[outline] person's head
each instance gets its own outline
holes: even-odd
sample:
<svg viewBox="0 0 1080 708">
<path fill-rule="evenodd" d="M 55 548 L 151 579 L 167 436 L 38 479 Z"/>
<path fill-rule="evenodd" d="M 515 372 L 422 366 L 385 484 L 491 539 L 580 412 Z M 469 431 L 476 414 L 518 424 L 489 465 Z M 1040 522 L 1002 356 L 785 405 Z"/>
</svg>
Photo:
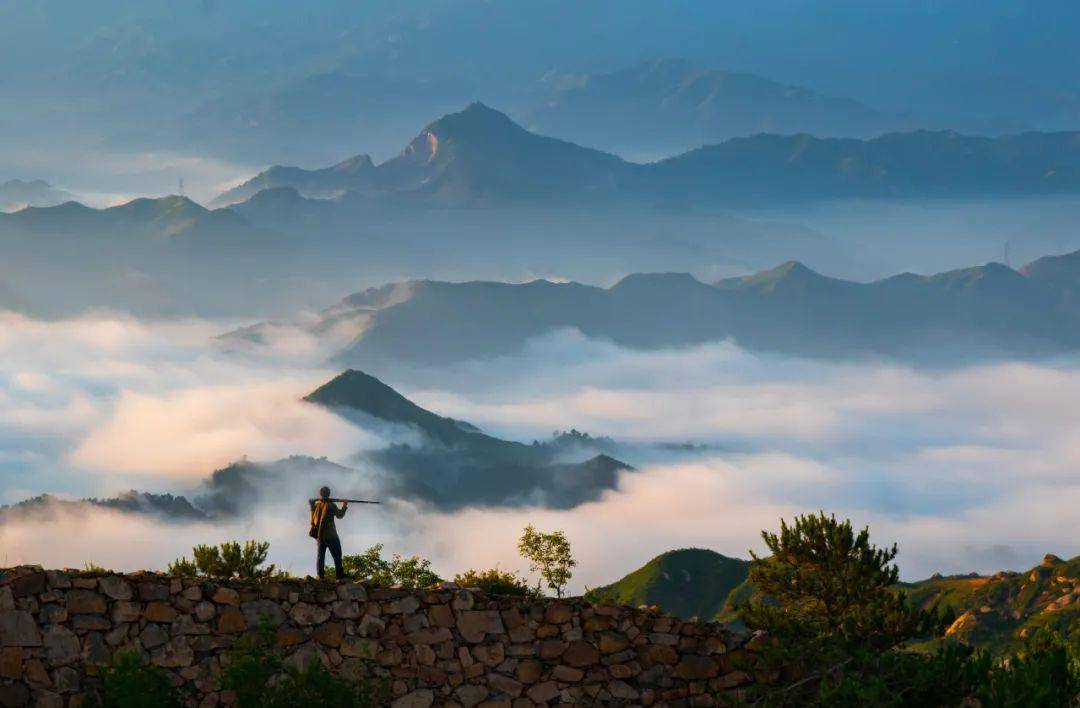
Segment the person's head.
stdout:
<svg viewBox="0 0 1080 708">
<path fill-rule="evenodd" d="M 324 486 L 319 489 L 320 498 L 327 499 L 330 497 L 331 492 L 330 487 Z"/>
</svg>

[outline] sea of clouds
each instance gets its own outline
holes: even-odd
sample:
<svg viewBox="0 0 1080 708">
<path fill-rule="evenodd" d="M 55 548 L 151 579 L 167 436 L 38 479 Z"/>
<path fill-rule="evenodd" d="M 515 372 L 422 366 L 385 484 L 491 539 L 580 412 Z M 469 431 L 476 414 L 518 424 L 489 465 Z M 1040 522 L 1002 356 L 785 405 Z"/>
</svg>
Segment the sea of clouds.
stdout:
<svg viewBox="0 0 1080 708">
<path fill-rule="evenodd" d="M 760 548 L 760 529 L 775 528 L 780 518 L 821 509 L 870 525 L 875 541 L 899 544 L 902 577 L 1032 566 L 1046 553 L 1077 555 L 1072 524 L 1080 497 L 1080 425 L 1073 406 L 1080 397 L 1080 362 L 1007 362 L 954 368 L 918 369 L 884 361 L 832 362 L 754 354 L 729 343 L 654 352 L 631 351 L 563 330 L 534 341 L 519 355 L 425 371 L 370 371 L 424 407 L 477 424 L 492 434 L 528 442 L 571 427 L 621 442 L 618 456 L 636 467 L 599 500 L 570 510 L 477 508 L 449 514 L 397 499 L 382 507 L 355 509 L 340 526 L 348 551 L 382 542 L 390 552 L 428 556 L 444 576 L 475 566 L 526 570 L 516 554 L 516 538 L 524 524 L 567 531 L 579 562 L 573 589 L 607 583 L 667 549 L 697 545 L 740 557 Z M 12 503 L 47 491 L 68 498 L 110 495 L 128 489 L 190 493 L 214 470 L 242 458 L 268 461 L 300 453 L 351 465 L 357 452 L 385 444 L 379 437 L 299 399 L 339 372 L 326 364 L 326 343 L 285 331 L 258 354 L 229 352 L 214 337 L 237 323 L 199 320 L 151 322 L 105 313 L 49 322 L 5 313 L 0 316 L 0 503 Z M 117 569 L 160 568 L 198 543 L 257 537 L 271 540 L 271 560 L 297 574 L 311 572 L 312 545 L 306 534 L 306 503 L 313 481 L 297 476 L 256 508 L 226 523 L 176 524 L 109 511 L 68 511 L 0 523 L 0 565 L 26 562 L 75 567 L 90 561 Z M 355 485 L 347 478 L 331 480 L 340 490 L 377 491 L 377 472 L 360 467 Z M 662 443 L 694 443 L 678 451 Z"/>
</svg>

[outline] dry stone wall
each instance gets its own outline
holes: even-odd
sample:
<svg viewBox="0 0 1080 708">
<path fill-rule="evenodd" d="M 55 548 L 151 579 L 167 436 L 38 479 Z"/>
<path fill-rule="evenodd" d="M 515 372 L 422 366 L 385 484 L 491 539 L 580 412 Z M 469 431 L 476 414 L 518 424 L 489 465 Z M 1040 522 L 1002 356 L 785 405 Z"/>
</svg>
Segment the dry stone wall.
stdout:
<svg viewBox="0 0 1080 708">
<path fill-rule="evenodd" d="M 317 657 L 339 675 L 354 678 L 382 676 L 389 683 L 393 708 L 425 708 L 429 706 L 503 706 L 511 708 L 551 705 L 715 706 L 728 703 L 761 675 L 754 650 L 760 638 L 744 640 L 715 625 L 681 621 L 650 610 L 590 604 L 580 600 L 529 599 L 494 596 L 450 585 L 423 590 L 375 588 L 348 582 L 287 581 L 259 583 L 180 578 L 150 573 L 122 575 L 22 567 L 0 571 L 0 706 L 78 707 L 96 685 L 99 669 L 121 648 L 135 648 L 169 673 L 176 683 L 194 687 L 193 705 L 209 708 L 233 703 L 231 695 L 220 690 L 216 680 L 234 642 L 264 619 L 273 625 L 279 649 L 297 666 Z"/>
</svg>

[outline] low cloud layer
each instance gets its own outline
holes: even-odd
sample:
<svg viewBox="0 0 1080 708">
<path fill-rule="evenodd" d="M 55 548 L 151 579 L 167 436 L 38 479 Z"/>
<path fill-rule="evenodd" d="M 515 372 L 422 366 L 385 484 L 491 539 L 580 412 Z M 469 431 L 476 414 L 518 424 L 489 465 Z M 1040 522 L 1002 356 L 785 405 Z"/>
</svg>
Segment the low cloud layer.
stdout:
<svg viewBox="0 0 1080 708">
<path fill-rule="evenodd" d="M 884 363 L 834 363 L 755 355 L 726 343 L 668 352 L 636 353 L 564 331 L 536 341 L 520 356 L 423 372 L 374 372 L 423 406 L 479 425 L 494 434 L 526 441 L 573 427 L 626 442 L 622 457 L 640 469 L 621 475 L 618 488 L 577 509 L 473 509 L 453 514 L 436 512 L 405 500 L 382 508 L 360 509 L 340 525 L 349 549 L 385 542 L 389 551 L 424 554 L 445 574 L 490 564 L 524 571 L 513 542 L 526 522 L 567 531 L 580 562 L 575 589 L 606 583 L 666 549 L 694 545 L 742 556 L 760 547 L 759 532 L 794 514 L 824 509 L 869 525 L 879 543 L 899 542 L 901 571 L 909 579 L 940 572 L 990 571 L 1034 565 L 1045 552 L 1077 555 L 1070 516 L 1080 499 L 1080 424 L 1071 410 L 1080 396 L 1080 367 L 1076 362 L 1010 363 L 955 369 L 921 370 Z M 381 442 L 330 414 L 298 402 L 299 397 L 338 372 L 322 368 L 318 343 L 287 340 L 256 358 L 222 352 L 211 338 L 229 323 L 196 321 L 159 324 L 103 315 L 47 323 L 9 315 L 0 331 L 0 497 L 8 502 L 46 491 L 70 495 L 109 494 L 134 483 L 151 491 L 190 488 L 215 467 L 239 458 L 270 459 L 302 452 L 348 464 L 353 453 Z M 119 568 L 160 567 L 195 543 L 255 537 L 271 539 L 273 561 L 296 572 L 308 572 L 312 548 L 305 534 L 302 485 L 234 525 L 164 525 L 103 510 L 73 515 L 40 528 L 32 521 L 0 525 L 0 561 L 79 566 L 89 560 Z M 694 450 L 674 452 L 659 442 L 694 442 Z M 378 476 L 363 469 L 365 493 Z M 134 534 L 146 541 L 135 551 L 127 541 Z"/>
<path fill-rule="evenodd" d="M 336 415 L 300 400 L 313 388 L 308 382 L 286 381 L 211 388 L 197 388 L 161 395 L 122 393 L 106 423 L 93 429 L 69 458 L 73 466 L 96 470 L 200 478 L 212 470 L 246 456 L 263 461 L 298 454 L 342 459 L 354 452 L 367 436 Z"/>
</svg>

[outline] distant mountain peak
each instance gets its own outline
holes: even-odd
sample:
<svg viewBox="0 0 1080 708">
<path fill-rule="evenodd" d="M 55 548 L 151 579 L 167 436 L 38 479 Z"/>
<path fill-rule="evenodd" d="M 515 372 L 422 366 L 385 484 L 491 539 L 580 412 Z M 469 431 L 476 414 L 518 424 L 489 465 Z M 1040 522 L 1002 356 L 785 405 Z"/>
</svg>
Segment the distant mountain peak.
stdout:
<svg viewBox="0 0 1080 708">
<path fill-rule="evenodd" d="M 459 112 L 447 114 L 428 125 L 411 145 L 422 139 L 431 140 L 430 136 L 435 136 L 433 152 L 437 150 L 439 140 L 452 139 L 478 140 L 509 132 L 521 134 L 529 133 L 505 114 L 480 102 L 473 102 Z"/>
<path fill-rule="evenodd" d="M 360 154 L 344 160 L 329 168 L 336 172 L 353 172 L 369 170 L 375 167 L 373 160 L 368 154 Z"/>
<path fill-rule="evenodd" d="M 708 286 L 697 279 L 692 275 L 684 272 L 659 272 L 657 273 L 635 273 L 625 276 L 611 287 L 611 291 L 647 288 L 700 288 Z"/>
<path fill-rule="evenodd" d="M 467 430 L 478 431 L 474 426 L 463 427 L 458 421 L 440 416 L 417 405 L 394 389 L 377 378 L 360 370 L 348 369 L 314 391 L 302 400 L 345 412 L 356 412 L 388 422 L 414 426 L 432 439 L 449 446 L 460 443 Z"/>
<path fill-rule="evenodd" d="M 397 404 L 406 403 L 413 404 L 395 390 L 375 377 L 357 369 L 348 369 L 303 398 L 307 401 L 331 407 L 343 406 L 367 411 L 376 403 L 382 404 L 391 403 Z M 387 417 L 381 414 L 377 417 Z"/>
<path fill-rule="evenodd" d="M 843 282 L 825 276 L 795 260 L 788 260 L 773 268 L 745 276 L 724 279 L 716 283 L 716 287 L 727 290 L 744 289 L 751 289 L 763 292 L 770 292 L 782 287 L 803 287 L 809 285 Z"/>
</svg>

